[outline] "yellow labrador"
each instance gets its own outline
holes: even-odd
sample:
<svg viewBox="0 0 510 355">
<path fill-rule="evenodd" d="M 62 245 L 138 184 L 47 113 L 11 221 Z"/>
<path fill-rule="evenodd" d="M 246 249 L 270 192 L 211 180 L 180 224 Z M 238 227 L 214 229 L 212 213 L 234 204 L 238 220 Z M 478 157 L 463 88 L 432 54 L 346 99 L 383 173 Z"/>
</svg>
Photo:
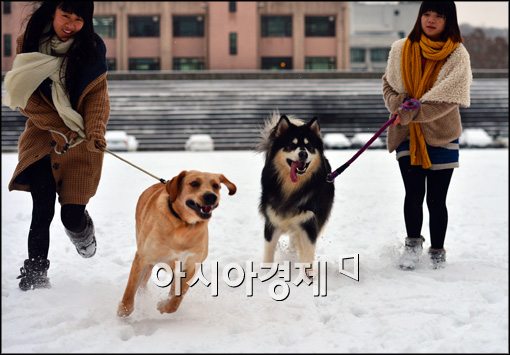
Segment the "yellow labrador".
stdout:
<svg viewBox="0 0 510 355">
<path fill-rule="evenodd" d="M 135 295 L 140 285 L 146 285 L 154 265 L 158 263 L 165 263 L 173 268 L 176 261 L 181 261 L 183 270 L 187 274 L 181 281 L 181 295 L 175 295 L 175 281 L 171 286 L 168 299 L 158 304 L 158 310 L 162 313 L 171 313 L 176 311 L 189 287 L 187 283 L 195 273 L 195 263 L 202 263 L 208 255 L 208 224 L 213 210 L 219 205 L 221 183 L 225 184 L 229 191 L 229 196 L 235 194 L 237 187 L 223 175 L 197 171 L 182 171 L 179 175 L 173 178 L 165 184 L 158 183 L 153 185 L 144 191 L 139 198 L 136 208 L 136 230 L 137 250 L 132 265 L 127 285 L 121 302 L 118 307 L 117 313 L 119 317 L 127 317 L 133 312 Z"/>
</svg>

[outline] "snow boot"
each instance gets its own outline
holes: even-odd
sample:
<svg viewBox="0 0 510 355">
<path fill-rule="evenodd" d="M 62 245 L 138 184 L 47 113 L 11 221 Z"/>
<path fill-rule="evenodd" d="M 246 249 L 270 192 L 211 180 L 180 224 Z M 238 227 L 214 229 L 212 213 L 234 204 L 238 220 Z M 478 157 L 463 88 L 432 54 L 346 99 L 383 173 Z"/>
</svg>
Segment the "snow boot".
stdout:
<svg viewBox="0 0 510 355">
<path fill-rule="evenodd" d="M 86 224 L 85 228 L 80 232 L 75 232 L 65 229 L 66 234 L 67 234 L 72 242 L 75 246 L 77 251 L 81 256 L 85 258 L 89 258 L 95 255 L 97 245 L 95 237 L 95 231 L 93 222 L 87 211 L 85 209 Z"/>
<path fill-rule="evenodd" d="M 52 288 L 48 277 L 47 276 L 47 271 L 50 265 L 50 261 L 46 259 L 41 258 L 31 259 L 26 259 L 24 262 L 24 266 L 20 268 L 20 274 L 16 279 L 21 279 L 19 283 L 19 288 L 24 291 L 25 291 L 37 288 Z"/>
<path fill-rule="evenodd" d="M 422 235 L 419 237 L 406 237 L 405 242 L 405 246 L 403 254 L 401 255 L 399 265 L 401 269 L 406 270 L 414 270 L 419 261 L 421 255 L 423 250 L 423 243 L 425 239 Z"/>
<path fill-rule="evenodd" d="M 435 269 L 444 268 L 446 261 L 446 253 L 444 248 L 440 249 L 429 248 L 428 252 L 430 257 L 431 263 L 432 268 Z"/>
</svg>

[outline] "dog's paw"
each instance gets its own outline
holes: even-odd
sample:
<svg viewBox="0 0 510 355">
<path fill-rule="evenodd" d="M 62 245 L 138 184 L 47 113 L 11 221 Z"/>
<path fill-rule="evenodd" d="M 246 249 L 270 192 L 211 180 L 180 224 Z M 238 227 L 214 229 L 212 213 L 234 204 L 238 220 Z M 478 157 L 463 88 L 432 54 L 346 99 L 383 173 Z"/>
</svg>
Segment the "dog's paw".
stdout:
<svg viewBox="0 0 510 355">
<path fill-rule="evenodd" d="M 166 313 L 174 313 L 178 308 L 180 304 L 179 300 L 176 300 L 176 298 L 172 298 L 172 299 L 159 302 L 157 308 L 160 312 L 161 314 Z"/>
<path fill-rule="evenodd" d="M 134 308 L 133 304 L 129 305 L 127 305 L 122 302 L 121 302 L 118 307 L 117 312 L 118 317 L 127 317 L 132 313 Z"/>
</svg>

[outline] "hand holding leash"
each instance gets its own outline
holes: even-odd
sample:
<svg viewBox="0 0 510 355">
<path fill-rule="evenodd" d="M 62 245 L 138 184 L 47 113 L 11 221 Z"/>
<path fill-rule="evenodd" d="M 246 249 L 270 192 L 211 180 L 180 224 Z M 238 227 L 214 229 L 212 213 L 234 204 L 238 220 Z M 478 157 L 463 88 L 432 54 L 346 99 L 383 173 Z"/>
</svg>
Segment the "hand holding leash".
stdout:
<svg viewBox="0 0 510 355">
<path fill-rule="evenodd" d="M 386 123 L 376 132 L 362 148 L 358 150 L 351 159 L 341 166 L 329 174 L 327 176 L 326 182 L 333 183 L 334 179 L 339 175 L 362 153 L 372 144 L 375 139 L 381 135 L 388 126 L 396 122 L 397 118 L 400 120 L 400 118 L 397 113 L 394 113 Z M 418 99 L 411 98 L 406 100 L 401 104 L 401 108 L 406 111 L 410 111 L 419 109 L 421 105 Z"/>
</svg>

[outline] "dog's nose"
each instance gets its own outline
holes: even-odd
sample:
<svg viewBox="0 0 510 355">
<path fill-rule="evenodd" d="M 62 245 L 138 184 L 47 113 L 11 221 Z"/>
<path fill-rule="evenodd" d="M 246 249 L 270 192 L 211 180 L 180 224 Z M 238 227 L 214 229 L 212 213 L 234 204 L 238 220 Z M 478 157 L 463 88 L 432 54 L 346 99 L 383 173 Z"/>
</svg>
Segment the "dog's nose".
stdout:
<svg viewBox="0 0 510 355">
<path fill-rule="evenodd" d="M 301 150 L 298 155 L 300 160 L 302 160 L 303 161 L 307 159 L 308 155 L 306 151 L 302 150 Z"/>
<path fill-rule="evenodd" d="M 217 200 L 217 196 L 213 193 L 205 193 L 203 197 L 204 201 L 206 205 L 214 205 Z"/>
</svg>

